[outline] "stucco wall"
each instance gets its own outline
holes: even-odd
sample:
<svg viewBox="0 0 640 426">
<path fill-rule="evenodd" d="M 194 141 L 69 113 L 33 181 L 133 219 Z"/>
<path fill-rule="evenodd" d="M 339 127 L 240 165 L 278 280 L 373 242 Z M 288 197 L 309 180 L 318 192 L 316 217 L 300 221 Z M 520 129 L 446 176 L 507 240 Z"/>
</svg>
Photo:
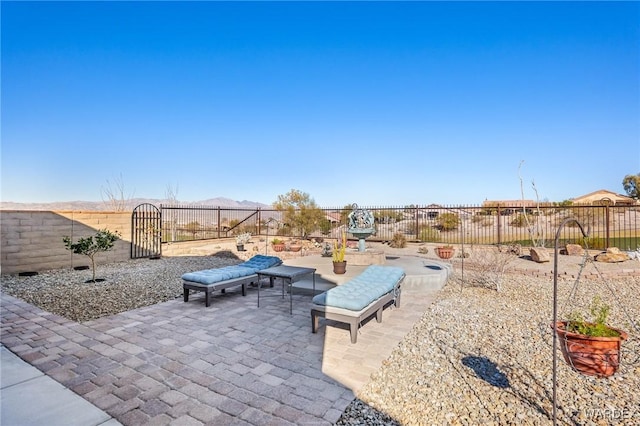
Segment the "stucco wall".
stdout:
<svg viewBox="0 0 640 426">
<path fill-rule="evenodd" d="M 121 238 L 110 251 L 96 254 L 96 264 L 102 264 L 130 259 L 131 223 L 131 212 L 75 211 L 22 211 L 2 210 L 0 214 L 0 272 L 4 274 L 45 270 L 90 265 L 90 260 L 87 256 L 74 254 L 64 247 L 63 236 L 70 236 L 73 241 L 93 235 L 100 229 L 107 229 L 112 232 L 117 231 L 121 234 Z"/>
</svg>

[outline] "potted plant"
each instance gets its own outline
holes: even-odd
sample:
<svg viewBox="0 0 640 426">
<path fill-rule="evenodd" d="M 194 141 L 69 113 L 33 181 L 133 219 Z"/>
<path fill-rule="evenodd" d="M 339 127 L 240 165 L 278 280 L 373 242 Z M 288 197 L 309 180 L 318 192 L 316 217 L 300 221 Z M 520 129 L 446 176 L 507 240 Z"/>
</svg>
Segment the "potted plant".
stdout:
<svg viewBox="0 0 640 426">
<path fill-rule="evenodd" d="M 280 252 L 284 251 L 285 247 L 285 245 L 284 241 L 277 238 L 274 238 L 272 241 L 272 247 L 275 252 Z"/>
<path fill-rule="evenodd" d="M 237 250 L 240 251 L 245 251 L 244 246 L 247 243 L 251 240 L 251 234 L 249 233 L 243 233 L 236 236 L 236 242 Z"/>
<path fill-rule="evenodd" d="M 339 244 L 338 240 L 334 241 L 334 245 L 332 254 L 333 268 L 333 272 L 336 274 L 342 274 L 346 273 L 346 263 L 345 256 L 347 245 L 346 237 L 346 233 L 343 231 L 341 241 Z"/>
<path fill-rule="evenodd" d="M 302 245 L 299 241 L 295 240 L 294 240 L 290 242 L 288 247 L 289 251 L 294 252 L 298 252 L 302 250 Z"/>
<path fill-rule="evenodd" d="M 442 246 L 436 247 L 435 251 L 439 258 L 444 259 L 449 259 L 453 257 L 454 253 L 454 249 L 452 245 L 446 245 Z"/>
<path fill-rule="evenodd" d="M 608 377 L 614 374 L 619 367 L 621 342 L 628 337 L 627 333 L 619 329 L 607 325 L 606 321 L 611 307 L 603 303 L 599 297 L 595 297 L 590 307 L 591 321 L 586 321 L 579 312 L 572 312 L 567 320 L 556 322 L 554 329 L 561 342 L 560 346 L 565 361 L 575 370 L 586 375 L 601 377 Z"/>
</svg>

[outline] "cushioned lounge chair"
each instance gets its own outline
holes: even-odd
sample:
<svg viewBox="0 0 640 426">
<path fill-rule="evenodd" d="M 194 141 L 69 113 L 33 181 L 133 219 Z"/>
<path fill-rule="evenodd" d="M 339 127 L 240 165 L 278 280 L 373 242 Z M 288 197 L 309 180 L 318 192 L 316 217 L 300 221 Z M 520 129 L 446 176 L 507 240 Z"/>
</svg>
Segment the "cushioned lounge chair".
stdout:
<svg viewBox="0 0 640 426">
<path fill-rule="evenodd" d="M 242 286 L 242 295 L 246 296 L 246 284 L 257 283 L 258 279 L 256 272 L 261 270 L 280 265 L 283 261 L 279 258 L 274 256 L 257 255 L 240 264 L 231 266 L 193 272 L 182 275 L 183 283 L 183 292 L 184 302 L 188 302 L 190 290 L 205 292 L 205 304 L 207 308 L 210 304 L 211 298 L 211 293 L 215 291 L 220 290 L 224 293 L 227 288 L 238 286 Z"/>
<path fill-rule="evenodd" d="M 312 326 L 312 332 L 316 333 L 319 323 L 319 316 L 327 319 L 349 324 L 352 343 L 356 343 L 358 329 L 361 323 L 375 313 L 377 322 L 382 322 L 382 313 L 385 306 L 391 303 L 400 308 L 401 284 L 405 276 L 403 268 L 378 265 L 371 265 L 359 275 L 344 283 L 314 297 L 311 310 Z"/>
</svg>

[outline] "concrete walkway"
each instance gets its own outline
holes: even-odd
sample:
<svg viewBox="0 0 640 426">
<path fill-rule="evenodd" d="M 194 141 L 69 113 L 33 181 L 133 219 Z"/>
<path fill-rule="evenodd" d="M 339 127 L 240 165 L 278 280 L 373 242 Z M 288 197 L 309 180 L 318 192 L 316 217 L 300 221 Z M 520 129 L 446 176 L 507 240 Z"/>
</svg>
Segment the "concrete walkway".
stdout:
<svg viewBox="0 0 640 426">
<path fill-rule="evenodd" d="M 0 392 L 0 424 L 6 426 L 38 426 L 42 425 L 55 426 L 116 426 L 121 424 L 103 411 L 24 361 L 4 347 L 0 346 L 1 385 Z"/>
<path fill-rule="evenodd" d="M 388 259 L 387 264 L 402 266 L 407 273 L 400 308 L 385 309 L 382 323 L 367 321 L 361 329 L 356 344 L 351 344 L 348 329 L 339 324 L 322 320 L 318 334 L 311 334 L 309 279 L 299 283 L 294 290 L 293 315 L 289 314 L 288 297 L 282 301 L 278 285 L 264 292 L 275 297 L 261 300 L 261 307 L 257 308 L 257 290 L 251 287 L 244 298 L 238 289 L 214 295 L 210 308 L 204 306 L 203 293 L 193 294 L 187 304 L 179 299 L 80 324 L 41 310 L 6 294 L 1 299 L 2 386 L 1 425 L 163 425 L 232 425 L 299 424 L 330 425 L 336 422 L 344 410 L 426 309 L 447 278 L 450 269 L 445 264 L 421 258 L 398 257 Z M 330 259 L 310 256 L 287 260 L 284 264 L 317 267 L 317 289 L 324 289 L 343 282 L 364 270 L 364 266 L 350 266 L 344 277 L 332 274 Z"/>
</svg>

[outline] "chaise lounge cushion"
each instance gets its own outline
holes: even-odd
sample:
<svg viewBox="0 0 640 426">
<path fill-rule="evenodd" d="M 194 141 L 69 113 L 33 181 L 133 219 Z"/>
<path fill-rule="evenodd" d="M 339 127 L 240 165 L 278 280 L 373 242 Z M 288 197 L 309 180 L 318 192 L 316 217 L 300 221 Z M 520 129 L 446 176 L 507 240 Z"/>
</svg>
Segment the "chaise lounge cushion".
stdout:
<svg viewBox="0 0 640 426">
<path fill-rule="evenodd" d="M 346 309 L 354 311 L 359 311 L 384 295 L 392 291 L 404 277 L 404 271 L 402 268 L 378 265 L 371 265 L 360 274 L 349 281 L 314 297 L 312 302 L 317 305 L 322 305 Z"/>
<path fill-rule="evenodd" d="M 252 275 L 261 270 L 281 264 L 281 259 L 274 256 L 257 255 L 246 261 L 240 264 L 218 268 L 182 274 L 182 279 L 186 281 L 207 285 L 213 284 L 228 280 Z"/>
<path fill-rule="evenodd" d="M 280 265 L 283 261 L 278 257 L 274 256 L 256 255 L 250 259 L 236 266 L 240 266 L 254 269 L 256 272 L 260 270 L 266 269 L 275 266 Z"/>
</svg>

